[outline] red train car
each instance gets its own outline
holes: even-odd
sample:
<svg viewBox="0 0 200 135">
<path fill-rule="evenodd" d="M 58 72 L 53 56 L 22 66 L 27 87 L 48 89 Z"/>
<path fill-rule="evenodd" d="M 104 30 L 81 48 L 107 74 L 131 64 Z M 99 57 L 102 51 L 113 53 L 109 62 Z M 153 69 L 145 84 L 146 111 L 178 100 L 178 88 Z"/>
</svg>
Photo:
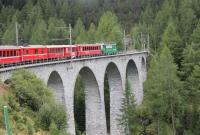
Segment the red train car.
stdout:
<svg viewBox="0 0 200 135">
<path fill-rule="evenodd" d="M 101 46 L 100 44 L 77 44 L 76 47 L 77 47 L 76 52 L 77 50 L 77 55 L 78 57 L 87 56 L 95 56 L 102 55 Z"/>
<path fill-rule="evenodd" d="M 47 48 L 45 46 L 37 45 L 31 45 L 33 46 L 23 47 L 22 49 L 22 53 L 21 58 L 22 56 L 22 62 L 30 62 L 44 60 L 48 59 Z"/>
<path fill-rule="evenodd" d="M 64 59 L 72 57 L 76 57 L 76 46 L 74 45 L 55 45 L 57 46 L 53 45 L 55 46 L 47 46 L 48 59 Z"/>
<path fill-rule="evenodd" d="M 0 66 L 11 64 L 13 64 L 20 63 L 22 59 L 21 55 L 22 55 L 21 47 L 11 46 L 0 46 Z"/>
</svg>

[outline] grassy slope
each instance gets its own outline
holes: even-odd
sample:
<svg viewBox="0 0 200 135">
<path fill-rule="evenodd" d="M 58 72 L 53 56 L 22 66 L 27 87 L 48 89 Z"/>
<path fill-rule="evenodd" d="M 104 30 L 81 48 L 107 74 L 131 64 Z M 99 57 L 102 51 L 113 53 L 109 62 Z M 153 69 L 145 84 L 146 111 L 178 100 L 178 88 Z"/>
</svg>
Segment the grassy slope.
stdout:
<svg viewBox="0 0 200 135">
<path fill-rule="evenodd" d="M 13 135 L 28 135 L 29 130 L 30 130 L 26 123 L 28 123 L 33 126 L 34 124 L 33 119 L 28 112 L 30 112 L 31 111 L 27 108 L 24 108 L 20 107 L 18 103 L 14 100 L 12 95 L 8 90 L 8 86 L 0 82 L 0 135 L 4 135 L 5 133 L 4 121 L 3 108 L 4 105 L 8 105 L 10 109 L 10 123 L 12 134 Z M 38 131 L 33 130 L 34 134 L 35 135 L 48 135 L 49 133 L 45 131 L 43 131 L 39 129 L 36 130 Z M 9 101 L 9 97 L 13 98 L 11 99 Z M 11 108 L 10 106 L 15 106 Z M 13 103 L 10 103 L 11 102 Z"/>
</svg>

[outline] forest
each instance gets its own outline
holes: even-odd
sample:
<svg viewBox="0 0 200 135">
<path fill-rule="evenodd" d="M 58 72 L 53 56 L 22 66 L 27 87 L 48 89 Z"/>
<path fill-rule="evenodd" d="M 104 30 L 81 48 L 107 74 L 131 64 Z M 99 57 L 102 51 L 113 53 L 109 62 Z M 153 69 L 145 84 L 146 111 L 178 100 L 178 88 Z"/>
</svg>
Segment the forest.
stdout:
<svg viewBox="0 0 200 135">
<path fill-rule="evenodd" d="M 131 37 L 132 43 L 127 49 L 142 49 L 142 44 L 146 39 L 141 42 L 140 34 L 149 35 L 149 40 L 150 52 L 148 62 L 148 70 L 147 79 L 144 83 L 144 102 L 139 106 L 135 105 L 134 98 L 130 91 L 131 82 L 127 82 L 126 90 L 122 102 L 122 118 L 118 121 L 123 125 L 125 134 L 130 135 L 196 135 L 200 134 L 200 64 L 200 0 L 0 0 L 0 45 L 16 45 L 15 32 L 15 24 L 17 21 L 19 28 L 19 39 L 20 45 L 37 44 L 69 44 L 69 36 L 68 25 L 72 24 L 72 35 L 73 43 L 116 42 L 120 50 L 124 50 L 123 39 L 123 30 Z M 83 120 L 77 124 L 77 133 L 85 131 L 84 122 L 84 91 L 81 82 L 81 77 L 79 77 L 76 84 L 75 101 L 76 110 L 83 113 L 76 119 Z M 105 93 L 109 94 L 109 86 L 105 83 Z M 109 96 L 105 94 L 105 100 L 109 102 Z M 107 115 L 110 112 L 106 111 Z M 109 128 L 109 124 L 106 126 Z"/>
</svg>

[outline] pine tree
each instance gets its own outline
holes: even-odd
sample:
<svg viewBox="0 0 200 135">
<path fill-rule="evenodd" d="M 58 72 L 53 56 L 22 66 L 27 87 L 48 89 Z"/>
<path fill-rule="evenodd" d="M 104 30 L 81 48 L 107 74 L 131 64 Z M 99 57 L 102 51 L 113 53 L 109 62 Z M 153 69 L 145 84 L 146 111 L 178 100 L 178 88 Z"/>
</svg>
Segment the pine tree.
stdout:
<svg viewBox="0 0 200 135">
<path fill-rule="evenodd" d="M 63 20 L 61 19 L 54 18 L 50 18 L 48 22 L 48 31 L 47 29 L 48 38 L 47 43 L 50 44 L 66 44 L 70 42 L 68 40 L 69 34 L 68 30 L 69 31 L 66 26 Z"/>
<path fill-rule="evenodd" d="M 173 61 L 170 51 L 166 46 L 164 46 L 159 56 L 160 57 L 155 56 L 152 60 L 148 74 L 148 78 L 146 82 L 145 81 L 145 86 L 144 88 L 146 93 L 145 98 L 145 102 L 146 106 L 150 108 L 152 112 L 153 119 L 153 123 L 152 124 L 156 125 L 154 131 L 155 129 L 155 134 L 160 134 L 165 133 L 165 131 L 173 133 L 175 135 L 176 133 L 177 123 L 179 119 L 178 115 L 180 110 L 181 110 L 180 105 L 181 99 L 179 91 L 180 89 L 180 82 L 177 76 L 177 70 L 176 66 Z"/>
<path fill-rule="evenodd" d="M 70 14 L 70 7 L 68 1 L 66 0 L 67 1 L 63 1 L 60 6 L 58 10 L 59 10 L 58 15 L 59 13 L 59 18 L 63 19 L 65 22 L 66 23 L 71 23 L 70 16 L 71 12 Z"/>
<path fill-rule="evenodd" d="M 200 42 L 200 21 L 199 19 L 198 23 L 191 36 L 190 41 L 191 42 L 196 43 L 194 44 L 199 44 Z"/>
<path fill-rule="evenodd" d="M 23 25 L 22 29 L 21 27 L 22 31 L 21 33 L 20 33 L 22 38 L 22 42 L 26 44 L 28 44 L 30 40 L 32 33 L 32 27 L 30 22 L 25 22 Z"/>
<path fill-rule="evenodd" d="M 50 17 L 54 17 L 56 15 L 56 11 L 54 6 L 51 0 L 39 0 L 37 4 L 37 5 L 41 7 L 43 15 L 44 20 L 47 21 Z"/>
<path fill-rule="evenodd" d="M 178 30 L 183 41 L 183 44 L 186 44 L 188 42 L 190 35 L 191 34 L 193 29 L 194 29 L 193 26 L 195 22 L 196 18 L 194 11 L 191 6 L 191 0 L 183 0 L 181 1 L 180 2 L 180 7 L 178 8 L 178 12 L 180 20 L 179 21 L 179 25 Z"/>
<path fill-rule="evenodd" d="M 200 119 L 200 109 L 199 111 L 200 105 L 199 106 L 200 98 L 199 100 L 200 92 L 200 67 L 199 65 L 195 65 L 197 66 L 194 66 L 194 69 L 190 76 L 189 76 L 185 82 L 184 93 L 185 100 L 184 102 L 185 106 L 184 117 L 182 121 L 183 121 L 184 125 L 185 132 L 189 132 L 189 131 L 193 133 L 194 135 L 199 133 L 199 131 L 200 125 L 199 127 Z"/>
<path fill-rule="evenodd" d="M 180 63 L 182 59 L 182 54 L 184 47 L 184 45 L 183 45 L 180 37 L 176 31 L 176 29 L 173 22 L 170 22 L 165 30 L 163 35 L 162 37 L 161 46 L 167 45 L 170 49 L 174 58 L 175 61 L 178 65 L 180 68 L 181 63 Z"/>
<path fill-rule="evenodd" d="M 131 91 L 129 82 L 128 81 L 127 79 L 126 82 L 126 86 L 125 91 L 123 99 L 122 97 L 121 109 L 120 109 L 122 114 L 121 115 L 120 119 L 119 120 L 121 128 L 122 126 L 123 131 L 125 134 L 126 135 L 130 135 L 134 134 L 136 129 L 135 128 L 133 125 L 136 123 L 136 105 L 134 99 L 134 97 Z"/>
<path fill-rule="evenodd" d="M 95 43 L 96 39 L 96 28 L 94 23 L 91 23 L 89 29 L 87 33 L 88 38 L 88 42 L 91 43 Z"/>
<path fill-rule="evenodd" d="M 39 20 L 38 20 L 34 26 L 32 31 L 32 35 L 30 41 L 31 44 L 46 44 L 47 40 L 47 27 L 45 22 L 43 22 L 45 21 L 41 19 Z"/>
<path fill-rule="evenodd" d="M 200 48 L 199 50 L 200 46 L 200 22 L 199 22 L 196 28 L 197 29 L 194 29 L 193 33 L 190 38 L 190 40 L 191 44 L 186 47 L 183 52 L 183 57 L 182 66 L 183 64 L 182 71 L 182 79 L 185 80 L 189 77 L 193 70 L 195 65 L 198 65 L 200 60 Z"/>
<path fill-rule="evenodd" d="M 2 44 L 7 45 L 5 44 L 11 45 L 16 44 L 16 31 L 15 22 L 17 21 L 17 17 L 16 14 L 17 16 L 17 12 L 13 17 L 12 20 L 12 22 L 10 23 L 8 27 L 4 33 L 2 37 Z"/>
<path fill-rule="evenodd" d="M 111 12 L 107 11 L 109 12 L 104 13 L 101 18 L 99 22 L 99 26 L 98 24 L 96 39 L 97 37 L 97 42 L 116 42 L 119 50 L 123 49 L 122 40 L 123 36 L 120 25 L 118 24 L 118 20 L 116 16 Z"/>
<path fill-rule="evenodd" d="M 172 1 L 168 0 L 164 0 L 163 5 L 162 3 L 161 9 L 157 12 L 153 25 L 153 31 L 155 38 L 156 36 L 154 43 L 157 48 L 156 49 L 156 50 L 160 48 L 159 45 L 160 39 L 161 41 L 161 36 L 163 33 L 165 29 L 166 28 L 170 18 L 173 18 L 174 19 L 176 14 L 175 13 L 175 5 L 173 0 Z"/>
<path fill-rule="evenodd" d="M 75 26 L 74 29 L 75 42 L 78 43 L 86 43 L 87 41 L 87 37 L 85 29 L 85 25 L 84 27 L 82 20 L 79 18 L 77 21 Z"/>
</svg>

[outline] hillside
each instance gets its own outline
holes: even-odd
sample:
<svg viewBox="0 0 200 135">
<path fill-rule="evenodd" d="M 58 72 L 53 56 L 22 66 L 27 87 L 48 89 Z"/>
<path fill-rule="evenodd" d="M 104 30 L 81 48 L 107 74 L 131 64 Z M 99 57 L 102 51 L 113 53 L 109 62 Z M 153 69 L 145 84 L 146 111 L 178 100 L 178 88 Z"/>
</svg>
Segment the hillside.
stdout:
<svg viewBox="0 0 200 135">
<path fill-rule="evenodd" d="M 29 72 L 24 70 L 25 71 L 19 71 L 15 72 L 11 78 L 11 82 L 7 85 L 7 84 L 0 83 L 0 107 L 1 105 L 0 112 L 0 135 L 5 133 L 3 109 L 3 106 L 6 105 L 8 106 L 10 114 L 10 124 L 12 135 L 65 135 L 67 134 L 65 130 L 66 122 L 66 115 L 63 106 L 55 102 L 55 99 L 51 96 L 51 92 L 46 87 L 41 80 L 37 79 L 33 74 Z M 25 86 L 30 83 L 36 87 L 28 88 Z M 60 117 L 62 119 L 61 121 L 55 120 Z M 43 100 L 39 100 L 40 97 L 43 97 Z M 36 94 L 40 91 L 40 95 Z M 52 110 L 56 111 L 54 114 Z M 43 90 L 43 94 L 41 93 Z M 17 79 L 22 78 L 19 80 Z M 44 98 L 45 95 L 45 100 Z"/>
</svg>

